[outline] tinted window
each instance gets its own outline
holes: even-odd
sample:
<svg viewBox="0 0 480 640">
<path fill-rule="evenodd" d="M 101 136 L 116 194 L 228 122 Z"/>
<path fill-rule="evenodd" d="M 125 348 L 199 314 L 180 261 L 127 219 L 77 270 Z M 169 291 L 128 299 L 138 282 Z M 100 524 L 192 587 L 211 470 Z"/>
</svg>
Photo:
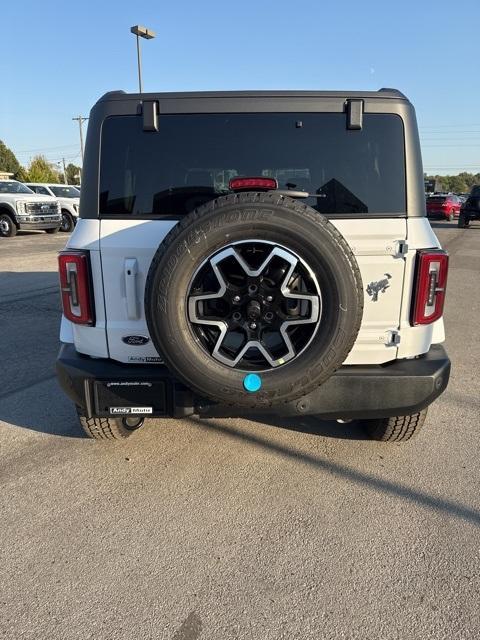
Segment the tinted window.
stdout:
<svg viewBox="0 0 480 640">
<path fill-rule="evenodd" d="M 66 198 L 77 198 L 80 196 L 80 192 L 74 187 L 70 186 L 60 186 L 50 185 L 51 190 L 55 196 L 61 198 L 61 197 Z"/>
<path fill-rule="evenodd" d="M 32 190 L 25 185 L 19 182 L 15 181 L 0 181 L 0 193 L 14 193 L 33 194 Z"/>
<path fill-rule="evenodd" d="M 35 187 L 31 187 L 36 191 L 36 193 L 44 195 L 50 195 L 49 191 L 44 187 L 40 186 L 33 186 Z"/>
<path fill-rule="evenodd" d="M 119 214 L 181 216 L 203 203 L 228 191 L 229 180 L 236 176 L 271 176 L 277 178 L 280 189 L 300 190 L 309 194 L 306 203 L 323 213 L 358 214 L 388 214 L 405 212 L 405 168 L 403 126 L 401 119 L 395 115 L 365 114 L 362 131 L 347 130 L 345 114 L 317 113 L 298 114 L 286 113 L 265 114 L 249 113 L 245 114 L 197 114 L 159 116 L 159 133 L 143 132 L 141 116 L 110 117 L 103 124 L 101 159 L 100 212 L 104 214 Z"/>
</svg>

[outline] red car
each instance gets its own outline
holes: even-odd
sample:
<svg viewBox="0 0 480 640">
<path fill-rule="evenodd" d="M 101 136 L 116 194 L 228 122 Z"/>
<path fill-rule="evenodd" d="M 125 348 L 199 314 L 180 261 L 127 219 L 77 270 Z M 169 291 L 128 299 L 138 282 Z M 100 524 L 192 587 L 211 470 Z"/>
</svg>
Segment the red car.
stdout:
<svg viewBox="0 0 480 640">
<path fill-rule="evenodd" d="M 438 217 L 452 221 L 454 218 L 459 216 L 461 205 L 461 200 L 456 195 L 450 194 L 443 195 L 435 195 L 428 197 L 426 203 L 427 215 L 429 218 Z"/>
</svg>

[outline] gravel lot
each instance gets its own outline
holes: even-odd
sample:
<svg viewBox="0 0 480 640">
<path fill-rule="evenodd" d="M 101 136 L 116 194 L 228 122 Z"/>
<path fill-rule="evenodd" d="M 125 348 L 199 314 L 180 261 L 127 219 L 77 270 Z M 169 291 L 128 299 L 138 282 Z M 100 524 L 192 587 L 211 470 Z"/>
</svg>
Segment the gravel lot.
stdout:
<svg viewBox="0 0 480 640">
<path fill-rule="evenodd" d="M 13 239 L 0 239 L 0 537 L 0 637 L 12 639 L 135 639 L 211 640 L 252 639 L 466 640 L 479 638 L 480 515 L 478 426 L 480 419 L 478 320 L 480 316 L 480 224 L 461 231 L 452 223 L 433 224 L 451 258 L 446 324 L 453 374 L 448 390 L 431 408 L 425 429 L 416 440 L 402 445 L 371 443 L 355 427 L 300 418 L 268 425 L 244 420 L 152 421 L 125 443 L 102 444 L 83 438 L 72 407 L 57 385 L 53 368 L 58 346 L 59 300 L 57 289 L 56 252 L 65 243 L 65 235 L 21 234 Z"/>
</svg>

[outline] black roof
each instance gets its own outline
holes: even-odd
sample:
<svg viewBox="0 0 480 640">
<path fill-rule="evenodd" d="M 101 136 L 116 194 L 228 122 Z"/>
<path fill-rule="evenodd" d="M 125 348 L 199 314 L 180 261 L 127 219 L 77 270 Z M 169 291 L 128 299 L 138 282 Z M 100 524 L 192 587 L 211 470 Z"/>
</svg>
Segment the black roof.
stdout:
<svg viewBox="0 0 480 640">
<path fill-rule="evenodd" d="M 287 91 L 283 90 L 276 90 L 260 91 L 256 90 L 232 91 L 181 92 L 128 93 L 122 90 L 110 91 L 103 95 L 97 102 L 107 101 L 124 100 L 154 100 L 160 97 L 173 99 L 190 98 L 248 98 L 301 97 L 305 98 L 309 97 L 328 98 L 365 98 L 372 99 L 379 98 L 383 99 L 408 100 L 404 94 L 398 90 L 390 88 L 382 88 L 377 91 L 339 91 L 291 90 Z"/>
</svg>

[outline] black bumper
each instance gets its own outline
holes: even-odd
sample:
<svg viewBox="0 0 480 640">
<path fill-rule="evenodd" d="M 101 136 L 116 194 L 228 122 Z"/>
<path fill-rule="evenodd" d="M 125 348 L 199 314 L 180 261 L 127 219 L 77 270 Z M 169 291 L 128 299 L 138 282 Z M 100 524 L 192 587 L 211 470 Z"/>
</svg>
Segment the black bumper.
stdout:
<svg viewBox="0 0 480 640">
<path fill-rule="evenodd" d="M 78 354 L 73 345 L 63 344 L 57 360 L 57 374 L 61 387 L 77 406 L 81 407 L 88 417 L 113 415 L 125 413 L 142 413 L 157 417 L 182 417 L 195 414 L 205 417 L 243 417 L 273 414 L 279 416 L 316 415 L 324 419 L 352 419 L 410 415 L 428 406 L 446 389 L 450 373 L 450 361 L 443 347 L 434 345 L 427 354 L 411 360 L 399 360 L 383 365 L 359 366 L 343 366 L 325 383 L 314 391 L 293 402 L 269 408 L 252 410 L 221 405 L 197 396 L 173 377 L 164 365 L 125 365 L 109 360 L 92 358 Z"/>
</svg>

